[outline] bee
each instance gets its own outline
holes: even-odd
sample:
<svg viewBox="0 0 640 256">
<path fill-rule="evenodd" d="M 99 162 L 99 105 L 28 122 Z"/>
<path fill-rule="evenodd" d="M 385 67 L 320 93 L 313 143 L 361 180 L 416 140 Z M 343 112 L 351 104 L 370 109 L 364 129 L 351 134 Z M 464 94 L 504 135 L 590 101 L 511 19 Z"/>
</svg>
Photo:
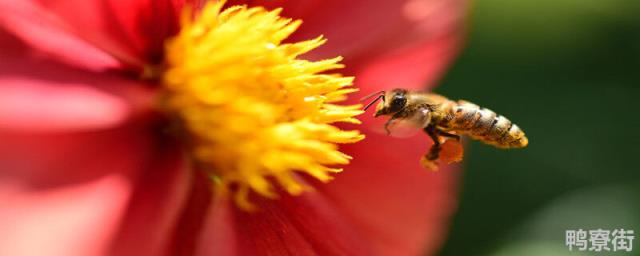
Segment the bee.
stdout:
<svg viewBox="0 0 640 256">
<path fill-rule="evenodd" d="M 460 142 L 460 135 L 464 135 L 487 144 L 500 148 L 522 148 L 527 146 L 528 140 L 523 131 L 515 124 L 506 118 L 486 108 L 482 108 L 477 105 L 463 100 L 453 101 L 443 96 L 434 93 L 414 92 L 403 89 L 394 89 L 387 92 L 383 91 L 377 92 L 362 99 L 365 100 L 377 96 L 374 100 L 365 106 L 365 111 L 378 101 L 382 100 L 376 107 L 374 117 L 383 116 L 390 116 L 384 126 L 386 132 L 390 134 L 389 126 L 395 121 L 407 121 L 413 126 L 421 128 L 434 142 L 428 153 L 423 156 L 421 160 L 422 165 L 428 169 L 437 169 L 438 161 L 444 140 L 453 139 Z"/>
</svg>

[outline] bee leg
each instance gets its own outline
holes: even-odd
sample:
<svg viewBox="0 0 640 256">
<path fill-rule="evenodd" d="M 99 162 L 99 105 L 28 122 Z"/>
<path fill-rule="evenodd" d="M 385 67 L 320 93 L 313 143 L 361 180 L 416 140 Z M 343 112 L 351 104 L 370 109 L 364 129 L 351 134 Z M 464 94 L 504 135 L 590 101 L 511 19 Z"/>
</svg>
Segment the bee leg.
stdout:
<svg viewBox="0 0 640 256">
<path fill-rule="evenodd" d="M 434 126 L 427 126 L 424 130 L 429 136 L 433 141 L 434 143 L 427 155 L 424 157 L 429 160 L 433 161 L 438 159 L 440 151 L 441 151 L 441 146 L 440 137 L 437 130 L 436 130 Z"/>
<path fill-rule="evenodd" d="M 391 133 L 389 127 L 393 121 L 394 120 L 393 116 L 392 118 L 390 118 L 385 122 L 384 127 L 385 130 L 387 135 L 391 135 L 389 134 Z"/>
<path fill-rule="evenodd" d="M 385 130 L 388 136 L 389 134 L 390 136 L 391 132 L 389 128 L 389 127 L 395 119 L 402 118 L 400 117 L 402 116 L 397 113 L 393 115 L 385 122 L 384 127 Z"/>
<path fill-rule="evenodd" d="M 455 134 L 453 134 L 446 132 L 438 130 L 437 131 L 438 135 L 445 137 L 447 137 L 455 139 L 456 141 L 460 141 L 460 136 Z"/>
</svg>

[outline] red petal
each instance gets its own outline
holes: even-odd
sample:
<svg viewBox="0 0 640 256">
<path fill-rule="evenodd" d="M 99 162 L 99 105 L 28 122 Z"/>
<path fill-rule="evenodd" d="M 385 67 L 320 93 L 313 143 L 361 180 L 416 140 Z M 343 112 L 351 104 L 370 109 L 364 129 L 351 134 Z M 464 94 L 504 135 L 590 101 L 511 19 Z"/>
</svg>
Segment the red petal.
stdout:
<svg viewBox="0 0 640 256">
<path fill-rule="evenodd" d="M 36 5 L 31 2 L 25 1 L 0 1 L 0 31 L 5 29 L 11 33 L 1 32 L 0 41 L 11 41 L 18 42 L 15 37 L 19 37 L 24 43 L 20 42 L 10 46 L 4 45 L 0 50 L 1 55 L 22 53 L 20 54 L 28 54 L 35 49 L 37 53 L 67 64 L 81 68 L 96 71 L 106 70 L 111 68 L 120 67 L 118 61 L 108 54 L 74 35 L 69 31 L 67 27 L 59 18 Z"/>
<path fill-rule="evenodd" d="M 0 205 L 3 209 L 0 213 L 0 226 L 4 235 L 0 239 L 0 254 L 5 255 L 98 255 L 103 253 L 108 245 L 104 242 L 114 233 L 120 214 L 125 206 L 131 187 L 126 181 L 114 174 L 97 178 L 91 181 L 66 186 L 62 188 L 27 191 L 20 189 L 7 187 L 7 184 L 0 185 Z"/>
<path fill-rule="evenodd" d="M 402 88 L 418 90 L 435 87 L 435 83 L 446 70 L 451 62 L 458 53 L 460 39 L 459 35 L 452 34 L 443 37 L 431 39 L 412 46 L 396 50 L 369 60 L 364 66 L 360 66 L 356 71 L 357 83 L 362 90 L 352 97 L 359 98 L 372 92 L 397 88 Z"/>
<path fill-rule="evenodd" d="M 254 212 L 247 212 L 239 209 L 230 201 L 221 197 L 216 198 L 207 215 L 197 242 L 196 255 L 371 255 L 370 247 L 361 238 L 351 225 L 322 194 L 315 192 L 310 192 L 294 197 L 282 193 L 282 199 L 272 200 L 257 196 L 251 200 L 256 204 L 258 210 Z"/>
<path fill-rule="evenodd" d="M 197 228 L 201 231 L 195 235 L 198 237 L 190 245 L 194 251 L 189 251 L 191 253 L 185 253 L 186 251 L 182 251 L 176 255 L 196 255 L 207 256 L 211 255 L 222 256 L 229 256 L 238 255 L 239 248 L 237 243 L 235 223 L 233 213 L 234 203 L 224 197 L 218 196 L 209 207 L 209 211 L 202 212 L 204 217 L 202 225 Z M 203 204 L 198 207 L 203 207 Z"/>
<path fill-rule="evenodd" d="M 101 129 L 118 126 L 124 122 L 150 113 L 153 93 L 137 82 L 115 74 L 90 72 L 70 68 L 64 65 L 27 56 L 13 55 L 9 56 L 5 55 L 0 60 L 0 108 L 0 130 L 16 130 L 26 132 L 41 131 L 52 132 Z"/>
<path fill-rule="evenodd" d="M 356 230 L 351 220 L 345 217 L 332 201 L 319 192 L 309 192 L 301 195 L 293 197 L 287 195 L 278 201 L 278 205 L 288 217 L 298 230 L 313 247 L 315 252 L 319 255 L 373 255 L 373 249 L 363 235 Z"/>
<path fill-rule="evenodd" d="M 0 236 L 0 255 L 105 255 L 112 237 L 117 233 L 117 228 L 133 189 L 132 181 L 149 163 L 149 149 L 151 138 L 148 130 L 128 128 L 101 132 L 48 136 L 38 136 L 0 135 L 0 183 L 0 228 L 5 235 Z"/>
<path fill-rule="evenodd" d="M 204 172 L 199 171 L 195 171 L 191 181 L 190 191 L 188 193 L 188 198 L 174 229 L 172 242 L 168 244 L 168 255 L 199 255 L 201 250 L 198 247 L 198 238 L 207 239 L 207 250 L 204 255 L 231 255 L 236 245 L 228 239 L 232 239 L 232 222 L 228 218 L 228 204 L 224 203 L 219 203 L 211 204 L 212 200 L 212 186 L 210 178 L 206 176 Z"/>
<path fill-rule="evenodd" d="M 178 146 L 170 143 L 164 143 L 167 145 L 156 145 L 157 153 L 153 155 L 153 160 L 137 180 L 131 199 L 128 204 L 123 220 L 119 225 L 119 229 L 112 244 L 109 255 L 164 255 L 173 237 L 173 231 L 185 202 L 193 172 L 185 162 Z"/>
<path fill-rule="evenodd" d="M 312 246 L 295 226 L 291 217 L 275 204 L 278 203 L 261 197 L 257 197 L 252 200 L 260 210 L 256 212 L 247 212 L 240 210 L 229 201 L 225 199 L 217 199 L 208 213 L 203 230 L 198 241 L 198 249 L 196 255 L 317 255 Z M 225 242 L 231 244 L 224 244 L 220 242 Z M 223 240 L 216 240 L 222 238 Z"/>
<path fill-rule="evenodd" d="M 2 12 L 21 10 L 20 15 L 27 15 L 20 20 L 34 19 L 42 21 L 40 31 L 44 31 L 56 27 L 53 31 L 57 31 L 61 28 L 83 39 L 114 56 L 121 61 L 133 66 L 140 67 L 146 63 L 159 63 L 162 59 L 164 39 L 176 33 L 178 29 L 178 16 L 185 1 L 174 1 L 136 0 L 128 1 L 106 0 L 95 1 L 73 0 L 33 0 L 23 1 L 19 4 L 6 0 L 0 4 Z M 44 20 L 36 16 L 43 14 L 47 16 Z M 56 20 L 55 24 L 51 24 L 52 20 Z M 39 42 L 45 44 L 46 39 Z M 65 49 L 69 51 L 74 49 Z"/>
<path fill-rule="evenodd" d="M 310 39 L 324 34 L 328 40 L 327 44 L 311 52 L 308 56 L 316 59 L 332 57 L 339 55 L 344 56 L 348 70 L 343 72 L 357 77 L 356 81 L 366 93 L 381 89 L 397 87 L 412 88 L 423 88 L 426 83 L 431 84 L 439 78 L 458 51 L 459 45 L 465 32 L 463 24 L 467 6 L 467 0 L 408 0 L 340 1 L 251 1 L 255 5 L 264 5 L 270 7 L 280 6 L 284 8 L 284 15 L 296 18 L 301 18 L 304 22 L 299 31 L 293 36 L 292 40 Z"/>
<path fill-rule="evenodd" d="M 348 219 L 367 240 L 370 246 L 381 255 L 410 255 L 433 254 L 446 236 L 448 220 L 456 205 L 456 182 L 458 174 L 451 165 L 436 172 L 430 172 L 420 168 L 419 158 L 426 153 L 430 140 L 425 137 L 403 140 L 374 133 L 367 133 L 367 139 L 362 142 L 344 147 L 345 152 L 355 157 L 351 165 L 347 167 L 344 173 L 338 174 L 333 182 L 321 187 L 322 191 L 344 212 Z"/>
</svg>

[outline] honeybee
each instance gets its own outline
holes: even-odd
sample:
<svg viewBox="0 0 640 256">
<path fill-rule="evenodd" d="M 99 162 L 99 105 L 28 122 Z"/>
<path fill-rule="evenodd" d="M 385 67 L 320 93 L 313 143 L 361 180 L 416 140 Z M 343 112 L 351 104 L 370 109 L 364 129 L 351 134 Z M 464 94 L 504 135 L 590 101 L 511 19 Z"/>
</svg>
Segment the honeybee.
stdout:
<svg viewBox="0 0 640 256">
<path fill-rule="evenodd" d="M 435 142 L 427 154 L 422 157 L 420 162 L 425 168 L 435 170 L 437 167 L 443 143 L 448 139 L 460 140 L 460 135 L 464 135 L 499 148 L 522 148 L 527 146 L 528 140 L 523 131 L 514 123 L 490 110 L 463 100 L 453 101 L 443 96 L 437 94 L 421 92 L 414 92 L 403 89 L 394 89 L 387 92 L 381 90 L 362 99 L 366 100 L 375 96 L 374 100 L 365 106 L 365 111 L 378 101 L 382 100 L 376 107 L 374 117 L 383 116 L 390 116 L 383 127 L 390 134 L 389 126 L 395 121 L 402 120 L 420 128 Z"/>
</svg>

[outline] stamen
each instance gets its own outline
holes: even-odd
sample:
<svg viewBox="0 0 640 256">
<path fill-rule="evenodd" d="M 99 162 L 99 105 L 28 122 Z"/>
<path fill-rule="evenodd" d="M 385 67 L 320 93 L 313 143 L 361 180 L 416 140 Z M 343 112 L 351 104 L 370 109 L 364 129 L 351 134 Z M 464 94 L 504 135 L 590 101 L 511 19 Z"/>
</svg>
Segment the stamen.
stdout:
<svg viewBox="0 0 640 256">
<path fill-rule="evenodd" d="M 303 54 L 323 44 L 326 40 L 321 37 L 301 42 L 283 43 L 302 23 L 280 17 L 280 9 L 269 11 L 259 7 L 233 6 L 223 10 L 224 1 L 207 4 L 195 18 L 188 9 L 182 16 L 181 32 L 166 43 L 166 68 L 163 75 L 164 90 L 160 98 L 162 107 L 178 123 L 195 166 L 210 173 L 216 187 L 222 193 L 231 193 L 237 204 L 244 209 L 252 209 L 248 195 L 255 193 L 270 198 L 277 198 L 276 184 L 290 194 L 299 194 L 308 188 L 297 175 L 303 172 L 325 183 L 332 179 L 332 173 L 343 170 L 334 166 L 348 164 L 351 158 L 338 150 L 337 144 L 358 142 L 365 137 L 357 131 L 343 131 L 332 124 L 338 122 L 359 123 L 355 116 L 363 113 L 359 105 L 342 106 L 335 104 L 346 99 L 346 95 L 357 90 L 351 87 L 353 79 L 332 71 L 341 68 L 341 57 L 318 61 L 311 61 L 298 58 Z"/>
</svg>

